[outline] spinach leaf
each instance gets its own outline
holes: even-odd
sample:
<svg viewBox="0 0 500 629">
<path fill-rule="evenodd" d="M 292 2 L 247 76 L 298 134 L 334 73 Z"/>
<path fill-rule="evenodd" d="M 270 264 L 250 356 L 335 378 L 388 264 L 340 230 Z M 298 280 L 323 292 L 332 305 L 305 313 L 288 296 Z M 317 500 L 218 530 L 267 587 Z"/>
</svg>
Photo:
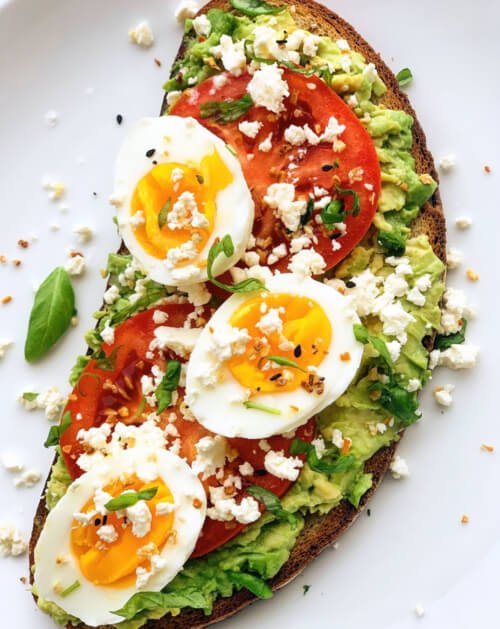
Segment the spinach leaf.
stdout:
<svg viewBox="0 0 500 629">
<path fill-rule="evenodd" d="M 253 17 L 261 15 L 274 15 L 282 12 L 285 8 L 285 6 L 272 5 L 262 0 L 231 0 L 231 4 L 233 8 L 248 16 Z"/>
<path fill-rule="evenodd" d="M 55 425 L 51 426 L 47 437 L 44 443 L 44 447 L 46 448 L 59 445 L 60 439 L 61 437 L 71 424 L 72 420 L 70 411 L 67 411 L 63 416 L 61 421 L 59 425 Z"/>
<path fill-rule="evenodd" d="M 228 571 L 227 576 L 231 582 L 240 587 L 244 587 L 257 597 L 263 599 L 270 599 L 273 595 L 272 590 L 268 584 L 263 580 L 253 575 L 247 573 Z"/>
<path fill-rule="evenodd" d="M 392 231 L 379 231 L 378 242 L 382 247 L 387 255 L 398 257 L 401 257 L 406 252 L 406 238 L 402 231 L 393 226 Z"/>
<path fill-rule="evenodd" d="M 290 448 L 290 453 L 294 455 L 299 454 L 306 454 L 309 467 L 314 471 L 329 475 L 340 472 L 346 471 L 352 468 L 356 463 L 356 457 L 352 454 L 339 456 L 335 459 L 331 461 L 326 460 L 326 458 L 319 459 L 315 447 L 311 444 L 296 438 L 293 441 Z"/>
<path fill-rule="evenodd" d="M 465 340 L 465 334 L 467 327 L 467 320 L 464 319 L 460 330 L 454 333 L 448 335 L 444 335 L 440 334 L 435 337 L 434 349 L 445 350 L 455 344 L 462 344 Z"/>
<path fill-rule="evenodd" d="M 410 84 L 413 80 L 413 76 L 411 70 L 408 68 L 404 68 L 396 74 L 396 78 L 400 87 L 403 87 Z"/>
<path fill-rule="evenodd" d="M 160 383 L 156 389 L 155 394 L 158 404 L 157 414 L 159 414 L 171 405 L 172 399 L 172 393 L 177 390 L 179 383 L 181 371 L 181 363 L 176 360 L 169 360 L 167 365 L 166 372 Z"/>
<path fill-rule="evenodd" d="M 134 505 L 141 500 L 151 500 L 157 493 L 159 487 L 153 487 L 137 491 L 127 491 L 116 497 L 108 501 L 104 506 L 109 511 L 118 511 Z"/>
<path fill-rule="evenodd" d="M 410 393 L 395 382 L 393 376 L 388 384 L 377 382 L 370 386 L 370 391 L 376 391 L 380 392 L 379 402 L 384 409 L 399 419 L 404 426 L 408 426 L 419 419 L 419 415 L 415 414 L 418 408 L 418 401 L 416 393 Z"/>
<path fill-rule="evenodd" d="M 283 508 L 280 500 L 276 494 L 259 486 L 252 485 L 247 488 L 247 492 L 263 504 L 267 511 L 271 513 L 279 520 L 287 521 L 295 530 L 297 524 L 297 517 L 292 513 Z"/>
<path fill-rule="evenodd" d="M 188 607 L 195 609 L 206 609 L 208 606 L 208 602 L 205 596 L 199 590 L 194 590 L 181 593 L 145 592 L 139 592 L 133 595 L 122 608 L 112 613 L 127 619 L 132 619 L 140 612 L 145 610 L 168 609 L 174 609 Z"/>
<path fill-rule="evenodd" d="M 357 341 L 365 345 L 370 343 L 374 349 L 375 349 L 391 371 L 395 367 L 386 344 L 382 339 L 374 335 L 370 335 L 366 327 L 361 324 L 354 324 L 353 327 L 355 337 Z"/>
<path fill-rule="evenodd" d="M 71 320 L 75 313 L 75 297 L 71 281 L 67 272 L 63 267 L 56 267 L 42 283 L 35 294 L 34 303 L 30 315 L 27 336 L 24 349 L 25 359 L 29 362 L 34 362 L 43 356 L 64 334 L 70 326 Z"/>
<path fill-rule="evenodd" d="M 223 101 L 208 101 L 201 104 L 200 109 L 201 118 L 209 118 L 221 124 L 232 122 L 237 120 L 246 114 L 254 105 L 252 98 L 249 94 L 246 94 L 239 99 L 230 99 Z"/>
</svg>

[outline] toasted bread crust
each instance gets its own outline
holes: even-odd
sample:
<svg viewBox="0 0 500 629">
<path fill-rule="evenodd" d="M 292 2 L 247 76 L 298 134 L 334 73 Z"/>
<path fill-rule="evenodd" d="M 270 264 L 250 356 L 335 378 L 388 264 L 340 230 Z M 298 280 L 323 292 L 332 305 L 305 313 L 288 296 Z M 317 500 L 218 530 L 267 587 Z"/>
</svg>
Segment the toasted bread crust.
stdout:
<svg viewBox="0 0 500 629">
<path fill-rule="evenodd" d="M 301 0 L 295 7 L 295 19 L 299 26 L 310 31 L 337 39 L 342 38 L 347 40 L 352 48 L 362 53 L 367 61 L 374 63 L 382 80 L 389 89 L 380 101 L 388 108 L 405 111 L 414 118 L 412 155 L 415 160 L 417 173 L 428 173 L 438 182 L 438 177 L 432 156 L 427 148 L 425 135 L 406 94 L 402 92 L 394 75 L 380 57 L 352 26 L 336 14 L 313 0 Z M 279 572 L 270 582 L 274 591 L 281 588 L 299 575 L 302 571 L 320 552 L 333 543 L 355 521 L 377 489 L 385 474 L 398 444 L 394 444 L 380 450 L 365 464 L 365 471 L 373 473 L 373 486 L 364 496 L 357 510 L 345 500 L 325 516 L 311 515 L 306 518 L 305 525 L 288 559 Z M 144 626 L 148 629 L 201 629 L 229 617 L 258 599 L 244 588 L 229 598 L 220 598 L 215 602 L 212 614 L 207 617 L 199 610 L 185 610 L 175 617 L 169 616 L 156 620 L 151 620 Z M 437 189 L 431 199 L 424 205 L 418 218 L 412 226 L 412 235 L 426 234 L 436 255 L 444 262 L 446 261 L 446 226 L 439 192 Z M 35 516 L 29 550 L 30 566 L 34 564 L 34 550 L 47 515 L 47 510 L 43 493 Z M 212 0 L 201 9 L 200 14 L 214 8 L 229 9 L 228 0 Z M 184 43 L 178 51 L 178 58 L 184 54 Z M 283 0 L 279 4 L 293 4 L 288 0 Z M 121 252 L 128 252 L 122 243 Z M 91 629 L 84 625 L 78 625 L 83 629 Z M 165 112 L 165 99 L 161 110 Z"/>
</svg>

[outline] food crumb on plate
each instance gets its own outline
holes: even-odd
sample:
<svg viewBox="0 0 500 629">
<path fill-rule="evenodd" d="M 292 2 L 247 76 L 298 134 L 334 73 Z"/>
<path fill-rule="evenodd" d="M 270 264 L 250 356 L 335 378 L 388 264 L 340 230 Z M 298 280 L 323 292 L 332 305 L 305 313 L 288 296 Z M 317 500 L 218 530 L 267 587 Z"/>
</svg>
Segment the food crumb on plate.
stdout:
<svg viewBox="0 0 500 629">
<path fill-rule="evenodd" d="M 492 453 L 495 451 L 495 447 L 491 445 L 483 443 L 482 445 L 481 443 L 480 449 L 487 452 Z"/>
<path fill-rule="evenodd" d="M 133 28 L 129 30 L 128 34 L 130 42 L 142 48 L 147 49 L 153 45 L 155 40 L 153 31 L 152 31 L 151 27 L 147 21 L 142 21 Z"/>
<path fill-rule="evenodd" d="M 422 604 L 418 603 L 415 607 L 414 609 L 415 613 L 418 617 L 423 617 L 425 613 L 425 610 Z"/>
</svg>

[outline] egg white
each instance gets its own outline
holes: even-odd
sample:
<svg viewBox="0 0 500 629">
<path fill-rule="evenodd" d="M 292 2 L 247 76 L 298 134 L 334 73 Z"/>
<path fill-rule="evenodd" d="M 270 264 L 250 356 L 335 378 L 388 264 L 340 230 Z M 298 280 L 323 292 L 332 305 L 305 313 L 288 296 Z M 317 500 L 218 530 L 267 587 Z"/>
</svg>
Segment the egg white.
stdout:
<svg viewBox="0 0 500 629">
<path fill-rule="evenodd" d="M 309 394 L 301 386 L 294 391 L 279 393 L 264 393 L 251 396 L 252 401 L 281 411 L 280 416 L 244 407 L 245 389 L 232 375 L 226 366 L 222 366 L 222 379 L 214 386 L 202 386 L 203 375 L 217 368 L 210 344 L 210 330 L 228 322 L 235 311 L 248 299 L 254 295 L 234 294 L 218 309 L 202 332 L 196 343 L 188 364 L 186 378 L 186 400 L 193 414 L 204 427 L 225 437 L 265 438 L 293 430 L 306 423 L 308 419 L 336 400 L 346 389 L 354 377 L 361 361 L 363 346 L 354 338 L 353 323 L 359 323 L 359 319 L 353 310 L 348 299 L 332 288 L 311 278 L 301 278 L 294 274 L 278 274 L 267 280 L 266 287 L 270 292 L 309 297 L 322 306 L 332 326 L 332 340 L 327 354 L 318 368 L 318 375 L 325 378 L 323 395 Z M 347 351 L 351 356 L 347 363 L 339 358 Z M 290 405 L 300 408 L 298 412 L 291 410 Z"/>
<path fill-rule="evenodd" d="M 209 250 L 217 238 L 230 234 L 234 245 L 234 254 L 228 258 L 220 255 L 214 272 L 219 275 L 234 265 L 243 255 L 251 233 L 254 217 L 254 204 L 238 160 L 221 140 L 194 119 L 174 116 L 162 116 L 154 118 L 145 118 L 139 121 L 126 137 L 119 152 L 115 168 L 115 175 L 113 201 L 116 207 L 120 233 L 129 250 L 145 270 L 150 278 L 160 283 L 172 286 L 190 285 L 207 280 L 206 266 L 197 269 L 196 273 L 183 278 L 165 266 L 164 261 L 148 254 L 136 239 L 130 219 L 131 202 L 137 183 L 154 167 L 152 159 L 159 163 L 199 164 L 203 158 L 216 150 L 232 174 L 234 180 L 215 196 L 216 212 L 214 228 L 205 246 L 193 263 L 206 261 Z M 148 158 L 145 153 L 154 147 L 155 151 L 153 158 Z M 163 155 L 166 150 L 169 156 Z"/>
<path fill-rule="evenodd" d="M 39 596 L 56 604 L 70 614 L 75 616 L 90 626 L 96 626 L 122 622 L 123 618 L 110 612 L 121 608 L 137 591 L 136 585 L 121 589 L 105 586 L 98 586 L 86 579 L 79 569 L 78 561 L 71 552 L 70 538 L 73 514 L 81 511 L 83 507 L 93 496 L 96 488 L 104 486 L 114 478 L 132 473 L 147 460 L 151 463 L 152 457 L 156 457 L 158 476 L 166 483 L 174 498 L 174 518 L 173 529 L 177 534 L 169 538 L 159 554 L 169 560 L 165 568 L 152 576 L 144 589 L 148 591 L 159 591 L 175 577 L 193 551 L 204 521 L 206 512 L 206 496 L 202 484 L 184 460 L 165 450 L 157 450 L 153 453 L 136 448 L 132 448 L 110 457 L 106 465 L 97 466 L 74 481 L 66 493 L 48 515 L 35 549 L 35 586 Z M 54 592 L 53 585 L 58 582 L 67 587 L 77 580 L 82 585 L 66 597 L 62 597 Z M 202 507 L 196 509 L 193 505 L 193 498 L 198 498 Z M 60 555 L 68 561 L 58 565 L 55 559 Z"/>
</svg>

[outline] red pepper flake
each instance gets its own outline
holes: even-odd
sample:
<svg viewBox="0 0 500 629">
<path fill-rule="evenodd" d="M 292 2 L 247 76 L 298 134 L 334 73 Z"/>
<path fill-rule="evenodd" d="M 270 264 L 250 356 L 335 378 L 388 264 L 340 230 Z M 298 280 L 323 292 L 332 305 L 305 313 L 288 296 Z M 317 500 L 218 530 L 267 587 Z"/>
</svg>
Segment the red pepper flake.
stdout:
<svg viewBox="0 0 500 629">
<path fill-rule="evenodd" d="M 202 505 L 202 503 L 200 499 L 196 498 L 194 498 L 193 503 L 193 507 L 197 509 L 200 509 Z"/>
<path fill-rule="evenodd" d="M 345 362 L 349 362 L 351 360 L 351 356 L 349 352 L 345 352 L 340 355 L 340 357 L 341 361 Z"/>
<path fill-rule="evenodd" d="M 29 243 L 27 240 L 23 239 L 19 239 L 17 243 L 21 248 L 25 249 L 29 247 Z"/>
<path fill-rule="evenodd" d="M 463 516 L 462 514 L 461 523 L 464 524 L 468 524 L 469 522 L 469 516 L 465 514 Z"/>
<path fill-rule="evenodd" d="M 17 267 L 21 266 L 22 262 L 22 260 L 18 259 L 14 259 L 13 258 L 12 263 L 15 267 Z"/>
<path fill-rule="evenodd" d="M 156 58 L 154 58 L 154 63 L 159 67 L 163 66 L 162 65 L 162 63 L 160 59 Z"/>
<path fill-rule="evenodd" d="M 495 451 L 495 447 L 491 445 L 486 444 L 482 443 L 480 447 L 481 450 L 486 451 L 490 453 L 492 453 Z"/>
<path fill-rule="evenodd" d="M 0 255 L 0 264 L 6 264 L 7 262 L 7 257 L 4 255 Z"/>
<path fill-rule="evenodd" d="M 6 304 L 10 303 L 13 299 L 14 298 L 10 295 L 6 295 L 8 296 L 5 296 L 1 299 L 1 303 L 5 305 Z"/>
<path fill-rule="evenodd" d="M 491 173 L 492 170 L 490 166 L 488 165 L 484 165 L 483 170 L 484 168 L 484 172 L 488 174 Z"/>
</svg>

